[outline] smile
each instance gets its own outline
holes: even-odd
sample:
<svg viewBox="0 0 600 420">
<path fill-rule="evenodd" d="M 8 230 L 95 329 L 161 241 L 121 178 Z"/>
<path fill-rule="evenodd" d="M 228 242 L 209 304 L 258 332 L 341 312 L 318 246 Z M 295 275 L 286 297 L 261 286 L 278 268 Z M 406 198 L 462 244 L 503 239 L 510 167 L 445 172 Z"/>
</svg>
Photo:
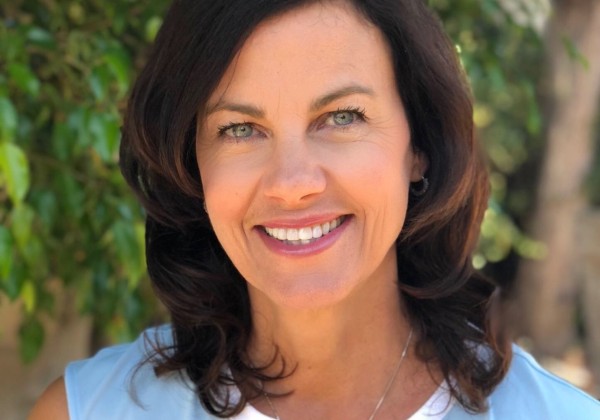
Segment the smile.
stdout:
<svg viewBox="0 0 600 420">
<path fill-rule="evenodd" d="M 264 227 L 264 231 L 271 237 L 279 240 L 289 245 L 306 245 L 328 234 L 340 226 L 344 221 L 346 216 L 342 216 L 324 223 L 301 228 L 274 228 Z"/>
</svg>

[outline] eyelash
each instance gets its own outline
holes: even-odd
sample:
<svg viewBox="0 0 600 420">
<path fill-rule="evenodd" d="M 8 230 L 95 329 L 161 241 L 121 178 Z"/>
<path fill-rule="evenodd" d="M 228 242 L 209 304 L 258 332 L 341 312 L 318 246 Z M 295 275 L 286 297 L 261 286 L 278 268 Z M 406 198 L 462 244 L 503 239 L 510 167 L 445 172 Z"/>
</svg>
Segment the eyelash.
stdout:
<svg viewBox="0 0 600 420">
<path fill-rule="evenodd" d="M 323 120 L 327 119 L 338 113 L 349 112 L 355 114 L 361 122 L 369 120 L 365 113 L 365 109 L 360 107 L 349 106 L 347 107 L 339 108 L 334 111 L 329 112 L 325 114 Z M 255 129 L 254 123 L 248 121 L 236 122 L 231 122 L 217 127 L 218 136 L 222 137 L 226 136 L 226 131 L 239 126 L 246 125 L 250 126 Z M 338 129 L 348 129 L 351 124 L 345 126 L 338 126 Z"/>
<path fill-rule="evenodd" d="M 365 113 L 365 109 L 360 107 L 348 106 L 349 107 L 339 108 L 334 111 L 327 113 L 325 119 L 331 117 L 335 114 L 339 113 L 348 112 L 355 114 L 358 118 L 359 121 L 367 121 L 368 119 Z M 338 128 L 343 129 L 347 129 L 352 124 L 349 124 L 345 126 L 338 126 Z"/>
<path fill-rule="evenodd" d="M 246 121 L 242 121 L 244 122 L 229 122 L 228 124 L 222 125 L 217 127 L 217 131 L 219 136 L 220 137 L 224 136 L 226 131 L 230 129 L 234 128 L 238 126 L 247 125 L 254 127 L 253 123 Z"/>
<path fill-rule="evenodd" d="M 349 107 L 339 108 L 334 111 L 329 113 L 329 115 L 342 112 L 350 112 L 354 113 L 360 117 L 361 119 L 365 119 L 366 120 L 367 118 L 365 114 L 365 109 L 361 107 L 347 106 Z"/>
</svg>

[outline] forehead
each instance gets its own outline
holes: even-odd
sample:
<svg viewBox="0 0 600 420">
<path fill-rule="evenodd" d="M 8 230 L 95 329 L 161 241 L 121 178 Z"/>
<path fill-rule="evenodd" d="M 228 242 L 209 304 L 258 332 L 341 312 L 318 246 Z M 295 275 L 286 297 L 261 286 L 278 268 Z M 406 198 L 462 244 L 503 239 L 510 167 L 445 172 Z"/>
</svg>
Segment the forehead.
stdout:
<svg viewBox="0 0 600 420">
<path fill-rule="evenodd" d="M 293 89 L 300 87 L 303 93 L 309 94 L 354 83 L 365 83 L 383 78 L 388 82 L 394 79 L 389 48 L 381 31 L 348 3 L 335 1 L 314 3 L 296 8 L 264 21 L 255 28 L 230 65 L 211 99 L 220 98 L 228 92 L 233 92 L 235 96 L 242 95 L 248 90 L 285 93 L 291 94 Z"/>
<path fill-rule="evenodd" d="M 326 1 L 322 2 L 313 2 L 301 5 L 283 13 L 266 19 L 254 29 L 246 43 L 248 45 L 267 42 L 274 36 L 278 38 L 296 38 L 300 37 L 307 42 L 318 40 L 322 40 L 321 35 L 323 30 L 331 32 L 334 36 L 338 31 L 354 32 L 362 38 L 366 36 L 374 40 L 377 36 L 378 29 L 361 14 L 350 2 L 342 1 Z"/>
</svg>

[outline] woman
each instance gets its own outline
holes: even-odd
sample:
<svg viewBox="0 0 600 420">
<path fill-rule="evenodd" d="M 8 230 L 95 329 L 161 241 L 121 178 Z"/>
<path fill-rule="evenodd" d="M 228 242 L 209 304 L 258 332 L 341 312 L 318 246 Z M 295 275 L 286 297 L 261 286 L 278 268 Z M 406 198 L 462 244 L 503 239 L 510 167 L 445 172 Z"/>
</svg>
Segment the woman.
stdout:
<svg viewBox="0 0 600 420">
<path fill-rule="evenodd" d="M 471 414 L 486 418 L 592 418 L 600 409 L 596 401 L 541 370 L 529 356 L 507 344 L 494 313 L 495 286 L 472 270 L 470 259 L 487 199 L 487 180 L 473 136 L 471 101 L 464 76 L 438 21 L 418 0 L 357 1 L 176 0 L 169 11 L 154 50 L 133 91 L 126 118 L 121 153 L 122 172 L 147 209 L 147 261 L 154 288 L 171 313 L 172 325 L 149 331 L 134 343 L 107 349 L 90 359 L 69 365 L 65 376 L 50 387 L 34 411 L 32 418 L 47 418 L 49 411 L 57 418 L 205 418 L 212 416 L 251 419 L 343 419 L 464 418 Z"/>
</svg>

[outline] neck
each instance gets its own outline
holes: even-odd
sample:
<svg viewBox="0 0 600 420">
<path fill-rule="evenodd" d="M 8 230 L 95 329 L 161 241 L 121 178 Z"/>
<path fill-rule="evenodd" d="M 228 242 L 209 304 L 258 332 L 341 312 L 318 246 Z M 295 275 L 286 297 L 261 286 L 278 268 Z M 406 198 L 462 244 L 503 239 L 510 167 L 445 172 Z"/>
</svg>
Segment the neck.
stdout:
<svg viewBox="0 0 600 420">
<path fill-rule="evenodd" d="M 254 327 L 249 355 L 256 365 L 265 366 L 272 360 L 276 347 L 290 372 L 295 367 L 294 373 L 288 377 L 265 385 L 268 391 L 278 393 L 293 391 L 294 399 L 317 400 L 340 400 L 351 399 L 363 394 L 366 388 L 374 394 L 365 401 L 377 400 L 390 376 L 396 367 L 409 334 L 410 327 L 404 316 L 398 291 L 396 270 L 392 275 L 371 278 L 344 300 L 328 307 L 306 309 L 286 308 L 273 304 L 257 291 L 251 289 Z M 282 365 L 279 359 L 267 369 L 267 373 L 275 374 L 281 371 Z"/>
<path fill-rule="evenodd" d="M 269 401 L 265 398 L 251 402 L 254 406 L 267 415 L 288 420 L 308 418 L 340 418 L 367 419 L 377 411 L 377 418 L 407 418 L 419 408 L 436 389 L 442 378 L 440 372 L 433 366 L 420 361 L 411 350 L 411 345 L 387 393 L 386 388 L 395 372 L 411 330 L 398 291 L 398 277 L 395 258 L 389 258 L 380 271 L 364 281 L 347 296 L 330 305 L 300 309 L 276 304 L 260 291 L 248 285 L 252 308 L 253 330 L 247 355 L 255 366 L 266 367 L 263 372 L 270 376 L 280 376 L 283 371 L 285 377 L 264 383 L 264 388 L 267 393 L 288 395 Z M 385 394 L 385 400 L 379 409 L 375 408 Z M 415 330 L 412 343 L 418 342 L 418 334 Z M 277 350 L 279 357 L 274 359 Z"/>
</svg>

